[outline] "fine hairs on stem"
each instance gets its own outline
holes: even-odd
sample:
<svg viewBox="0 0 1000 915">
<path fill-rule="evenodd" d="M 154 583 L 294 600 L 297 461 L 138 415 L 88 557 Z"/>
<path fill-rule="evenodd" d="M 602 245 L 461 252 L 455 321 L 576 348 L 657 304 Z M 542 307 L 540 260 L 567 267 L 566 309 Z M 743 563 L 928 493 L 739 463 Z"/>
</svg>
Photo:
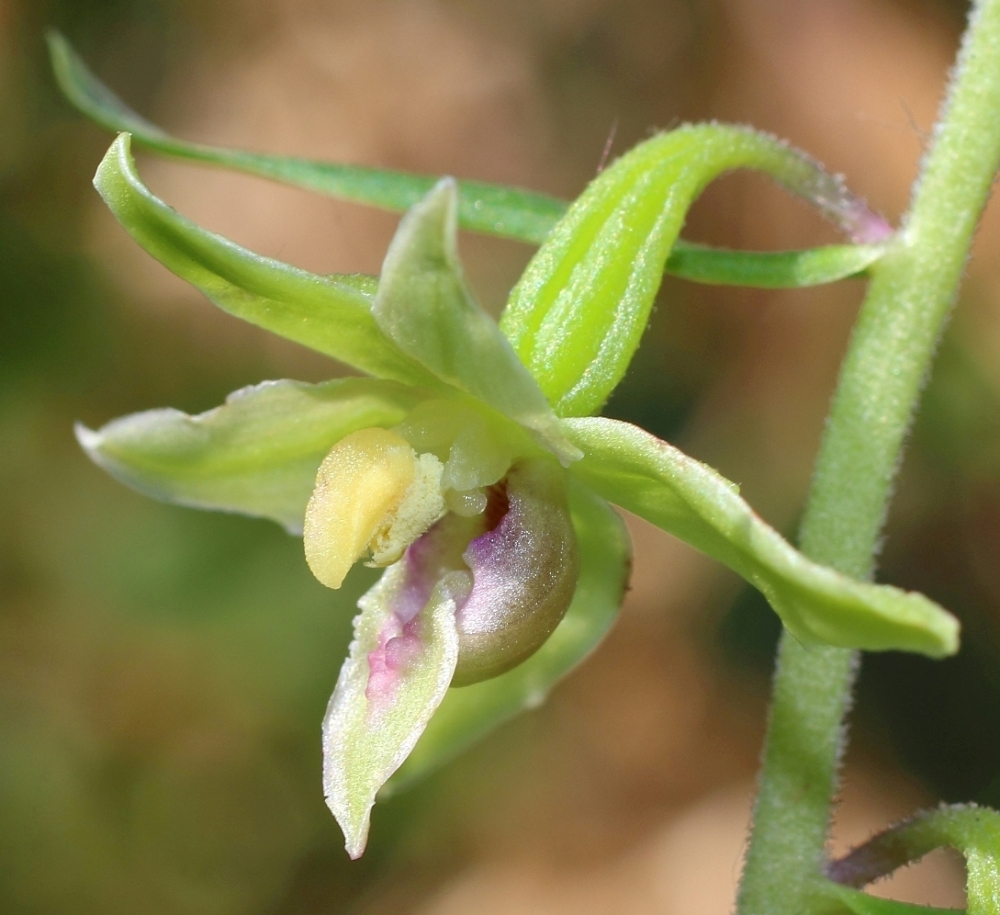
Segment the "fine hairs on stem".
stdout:
<svg viewBox="0 0 1000 915">
<path fill-rule="evenodd" d="M 806 555 L 854 576 L 870 577 L 902 447 L 939 338 L 954 301 L 975 228 L 1000 160 L 1000 1 L 982 0 L 974 5 L 932 144 L 924 159 L 903 228 L 889 244 L 886 255 L 873 267 L 871 283 L 844 359 L 801 530 L 801 546 Z M 806 649 L 785 633 L 781 645 L 759 792 L 738 903 L 740 915 L 761 915 L 810 910 L 810 899 L 825 864 L 825 848 L 844 741 L 844 724 L 858 663 L 852 652 L 834 648 Z"/>
</svg>

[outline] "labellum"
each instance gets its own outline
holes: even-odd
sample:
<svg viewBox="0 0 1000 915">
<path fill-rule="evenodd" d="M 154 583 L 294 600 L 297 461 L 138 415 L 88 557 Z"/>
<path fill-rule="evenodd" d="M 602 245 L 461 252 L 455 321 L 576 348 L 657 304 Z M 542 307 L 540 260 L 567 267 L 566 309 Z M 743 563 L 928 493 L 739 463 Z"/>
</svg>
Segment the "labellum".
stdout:
<svg viewBox="0 0 1000 915">
<path fill-rule="evenodd" d="M 516 459 L 498 481 L 466 491 L 445 490 L 441 480 L 456 478 L 455 468 L 430 453 L 417 454 L 405 438 L 384 429 L 370 429 L 351 435 L 335 446 L 321 466 L 307 512 L 304 535 L 307 559 L 317 578 L 337 588 L 351 564 L 369 553 L 373 564 L 391 562 L 381 580 L 360 599 L 354 639 L 324 721 L 324 780 L 328 804 L 343 828 L 352 857 L 362 854 L 375 795 L 408 755 L 450 686 L 463 686 L 501 675 L 529 657 L 548 639 L 570 606 L 579 573 L 578 549 L 568 506 L 566 472 L 553 455 L 542 454 Z M 447 511 L 446 505 L 483 506 L 478 513 Z"/>
<path fill-rule="evenodd" d="M 514 464 L 504 481 L 491 488 L 484 517 L 488 530 L 470 542 L 462 557 L 472 572 L 472 591 L 458 609 L 459 655 L 453 686 L 467 685 L 502 674 L 530 656 L 544 643 L 564 615 L 575 590 L 579 567 L 576 538 L 571 524 L 563 469 L 547 458 L 530 458 Z"/>
</svg>

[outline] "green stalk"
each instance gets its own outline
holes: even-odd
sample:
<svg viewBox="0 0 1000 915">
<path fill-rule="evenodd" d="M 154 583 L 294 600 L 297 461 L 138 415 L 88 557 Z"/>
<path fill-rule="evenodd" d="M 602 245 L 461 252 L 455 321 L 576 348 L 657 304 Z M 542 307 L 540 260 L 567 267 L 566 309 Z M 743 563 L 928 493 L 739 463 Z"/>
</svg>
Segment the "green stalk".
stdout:
<svg viewBox="0 0 1000 915">
<path fill-rule="evenodd" d="M 845 358 L 817 464 L 801 534 L 804 554 L 859 578 L 870 578 L 904 441 L 939 338 L 956 295 L 975 228 L 1000 161 L 1000 0 L 980 0 L 974 7 L 933 145 L 926 157 L 903 228 L 890 243 L 887 253 L 872 269 L 872 281 Z M 844 718 L 849 707 L 857 661 L 853 651 L 804 648 L 785 634 L 780 647 L 771 715 L 754 818 L 738 902 L 739 915 L 799 915 L 813 910 L 814 892 L 825 861 L 825 848 L 845 738 Z"/>
</svg>

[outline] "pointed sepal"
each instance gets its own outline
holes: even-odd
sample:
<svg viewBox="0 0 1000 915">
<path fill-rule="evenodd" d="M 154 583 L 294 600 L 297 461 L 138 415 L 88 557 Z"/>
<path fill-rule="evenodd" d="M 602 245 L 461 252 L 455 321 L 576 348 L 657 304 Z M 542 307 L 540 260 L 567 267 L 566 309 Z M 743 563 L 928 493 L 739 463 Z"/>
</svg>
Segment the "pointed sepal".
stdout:
<svg viewBox="0 0 1000 915">
<path fill-rule="evenodd" d="M 371 375 L 411 383 L 434 385 L 434 379 L 381 334 L 372 317 L 370 283 L 353 277 L 323 277 L 259 255 L 201 228 L 182 216 L 150 192 L 141 181 L 131 154 L 129 134 L 121 134 L 110 148 L 95 174 L 94 185 L 114 215 L 137 243 L 171 271 L 203 292 L 219 308 L 251 323 L 330 356 Z"/>
<path fill-rule="evenodd" d="M 328 805 L 343 830 L 349 855 L 356 860 L 363 853 L 367 840 L 371 812 L 378 791 L 406 759 L 444 697 L 453 676 L 458 656 L 458 638 L 455 622 L 456 601 L 468 591 L 468 577 L 462 572 L 447 573 L 434 587 L 425 605 L 413 607 L 411 599 L 414 584 L 405 558 L 387 570 L 380 581 L 359 602 L 361 612 L 355 620 L 355 636 L 323 721 L 324 791 Z"/>
</svg>

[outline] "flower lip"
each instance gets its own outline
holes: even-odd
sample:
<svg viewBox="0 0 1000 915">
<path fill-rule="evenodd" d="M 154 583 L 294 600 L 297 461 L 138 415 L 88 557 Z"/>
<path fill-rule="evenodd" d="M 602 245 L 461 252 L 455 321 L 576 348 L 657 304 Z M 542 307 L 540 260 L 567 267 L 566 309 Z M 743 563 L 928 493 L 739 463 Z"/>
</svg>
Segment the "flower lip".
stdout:
<svg viewBox="0 0 1000 915">
<path fill-rule="evenodd" d="M 443 574 L 438 581 L 427 582 L 418 575 L 415 581 L 411 575 L 412 565 L 408 563 L 403 575 L 404 583 L 400 602 L 393 607 L 378 634 L 378 645 L 367 654 L 368 680 L 365 690 L 370 714 L 379 715 L 397 698 L 396 693 L 403 676 L 419 660 L 424 647 L 422 638 L 425 628 L 419 615 L 427 604 L 436 585 L 454 601 L 463 600 L 469 593 L 471 579 L 467 572 L 453 571 Z"/>
<path fill-rule="evenodd" d="M 578 547 L 570 516 L 564 470 L 551 458 L 537 457 L 515 462 L 502 484 L 491 487 L 484 522 L 485 532 L 470 541 L 462 557 L 472 574 L 472 588 L 466 600 L 459 602 L 456 619 L 459 637 L 458 662 L 452 686 L 463 686 L 498 676 L 525 660 L 546 641 L 565 614 L 575 590 L 579 569 Z"/>
<path fill-rule="evenodd" d="M 402 674 L 413 643 L 413 624 L 440 583 L 447 581 L 454 603 L 459 656 L 451 685 L 462 686 L 493 678 L 517 665 L 539 649 L 562 619 L 574 594 L 579 570 L 578 547 L 569 512 L 565 473 L 553 457 L 531 457 L 516 462 L 502 480 L 488 488 L 486 510 L 471 518 L 448 512 L 409 546 L 402 559 L 387 571 L 393 585 L 378 586 L 372 591 L 387 596 L 385 623 L 377 646 L 368 658 L 373 695 L 386 695 L 386 685 Z"/>
</svg>

